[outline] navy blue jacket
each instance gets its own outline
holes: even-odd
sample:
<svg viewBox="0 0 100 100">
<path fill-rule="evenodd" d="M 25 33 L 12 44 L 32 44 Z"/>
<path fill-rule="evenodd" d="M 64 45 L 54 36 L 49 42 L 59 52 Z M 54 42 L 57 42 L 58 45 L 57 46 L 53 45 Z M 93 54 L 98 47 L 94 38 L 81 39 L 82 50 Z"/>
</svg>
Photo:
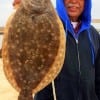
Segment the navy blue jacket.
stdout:
<svg viewBox="0 0 100 100">
<path fill-rule="evenodd" d="M 57 0 L 56 3 L 57 1 L 56 5 L 58 14 L 62 21 L 63 22 L 66 33 L 67 42 L 66 45 L 66 54 L 64 63 L 63 67 L 61 71 L 54 81 L 55 85 L 57 100 L 100 100 L 100 36 L 94 27 L 90 25 L 91 21 L 91 0 L 85 0 L 85 7 L 80 19 L 82 23 L 81 26 L 76 36 L 75 34 L 68 16 L 66 12 L 66 10 L 64 6 L 63 0 Z M 49 85 L 39 92 L 36 95 L 34 99 L 35 100 L 54 100 L 53 97 L 52 87 L 50 83 Z"/>
</svg>

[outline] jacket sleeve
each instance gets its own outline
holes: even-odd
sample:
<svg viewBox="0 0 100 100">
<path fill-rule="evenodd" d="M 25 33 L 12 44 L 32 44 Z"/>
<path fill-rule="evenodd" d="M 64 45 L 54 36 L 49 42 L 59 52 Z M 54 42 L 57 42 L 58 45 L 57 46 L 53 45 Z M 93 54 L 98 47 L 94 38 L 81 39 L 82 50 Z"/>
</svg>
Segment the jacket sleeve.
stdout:
<svg viewBox="0 0 100 100">
<path fill-rule="evenodd" d="M 51 84 L 49 85 L 39 92 L 34 96 L 34 100 L 53 100 L 52 85 Z"/>
<path fill-rule="evenodd" d="M 97 55 L 95 66 L 95 88 L 98 99 L 100 100 L 100 45 L 99 48 Z"/>
</svg>

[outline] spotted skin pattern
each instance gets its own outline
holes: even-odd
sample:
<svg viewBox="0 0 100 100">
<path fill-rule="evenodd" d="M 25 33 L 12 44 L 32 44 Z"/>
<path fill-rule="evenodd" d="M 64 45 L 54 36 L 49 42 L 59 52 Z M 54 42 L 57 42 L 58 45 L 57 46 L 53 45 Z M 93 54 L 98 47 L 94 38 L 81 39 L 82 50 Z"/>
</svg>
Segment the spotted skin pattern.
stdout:
<svg viewBox="0 0 100 100">
<path fill-rule="evenodd" d="M 51 0 L 22 0 L 21 5 L 20 3 L 19 7 L 13 16 L 8 25 L 6 25 L 3 42 L 2 53 L 4 67 L 4 71 L 7 78 L 14 88 L 18 90 L 20 93 L 18 99 L 19 100 L 33 100 L 32 95 L 34 93 L 36 93 L 42 89 L 46 86 L 57 76 L 61 69 L 64 61 L 65 53 L 65 42 L 66 44 L 65 33 L 62 24 L 59 19 L 50 1 Z"/>
</svg>

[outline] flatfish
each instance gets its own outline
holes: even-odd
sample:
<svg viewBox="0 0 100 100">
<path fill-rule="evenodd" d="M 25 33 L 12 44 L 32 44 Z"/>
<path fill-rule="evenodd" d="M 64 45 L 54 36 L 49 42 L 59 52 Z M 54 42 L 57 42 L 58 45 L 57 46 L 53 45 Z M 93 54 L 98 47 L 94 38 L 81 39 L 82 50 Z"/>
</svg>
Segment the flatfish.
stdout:
<svg viewBox="0 0 100 100">
<path fill-rule="evenodd" d="M 2 54 L 4 69 L 5 74 L 8 80 L 11 84 L 19 93 L 18 100 L 33 100 L 32 95 L 36 93 L 48 85 L 51 81 L 55 79 L 55 78 L 61 70 L 64 61 L 66 48 L 66 38 L 62 23 L 61 22 L 50 0 L 21 0 L 21 3 L 20 3 L 18 8 L 11 18 L 9 22 L 8 20 L 6 27 L 5 25 L 4 37 L 2 47 Z"/>
</svg>

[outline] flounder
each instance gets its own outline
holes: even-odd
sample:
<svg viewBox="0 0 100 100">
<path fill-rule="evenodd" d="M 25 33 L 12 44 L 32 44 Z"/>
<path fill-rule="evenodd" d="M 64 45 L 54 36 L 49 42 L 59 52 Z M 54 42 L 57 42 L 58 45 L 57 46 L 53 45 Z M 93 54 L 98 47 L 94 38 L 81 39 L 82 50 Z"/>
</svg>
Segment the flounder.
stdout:
<svg viewBox="0 0 100 100">
<path fill-rule="evenodd" d="M 32 100 L 32 94 L 35 94 L 49 84 L 57 76 L 61 69 L 62 68 L 65 56 L 66 46 L 66 38 L 62 23 L 61 22 L 50 0 L 21 0 L 21 2 L 18 8 L 6 26 L 5 29 L 4 37 L 2 47 L 2 55 L 4 67 L 4 71 L 7 78 L 11 84 L 15 89 L 19 91 L 19 95 L 18 100 Z"/>
</svg>

